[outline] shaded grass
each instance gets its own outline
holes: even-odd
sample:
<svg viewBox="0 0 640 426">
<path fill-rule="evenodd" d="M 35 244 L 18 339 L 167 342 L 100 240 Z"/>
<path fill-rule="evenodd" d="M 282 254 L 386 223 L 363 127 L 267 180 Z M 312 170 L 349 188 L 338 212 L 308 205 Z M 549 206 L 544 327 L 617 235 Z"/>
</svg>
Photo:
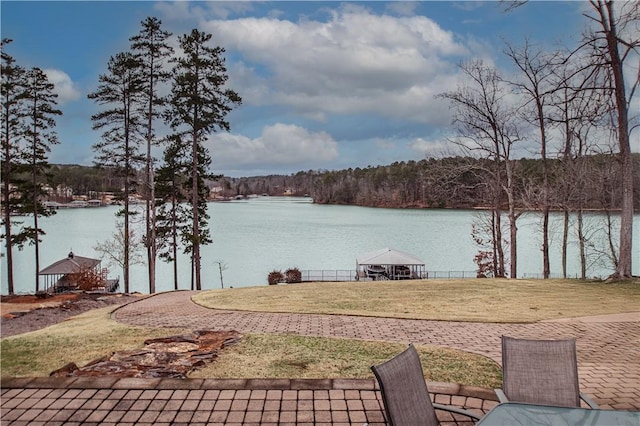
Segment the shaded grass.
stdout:
<svg viewBox="0 0 640 426">
<path fill-rule="evenodd" d="M 251 334 L 244 337 L 241 342 L 222 351 L 214 363 L 192 373 L 189 377 L 198 378 L 236 378 L 240 377 L 263 378 L 368 378 L 373 377 L 369 366 L 385 361 L 405 349 L 407 345 L 346 339 L 307 337 L 293 335 Z M 501 386 L 501 370 L 490 358 L 451 349 L 417 345 L 424 368 L 425 377 L 430 381 L 451 382 L 492 388 Z"/>
<path fill-rule="evenodd" d="M 215 290 L 199 293 L 192 300 L 208 308 L 256 311 L 337 314 L 439 320 L 493 322 L 533 322 L 541 320 L 640 311 L 640 279 L 616 283 L 588 282 L 573 280 L 516 280 L 494 279 L 466 279 L 462 280 L 424 280 L 333 283 L 327 282 Z"/>
<path fill-rule="evenodd" d="M 52 326 L 39 330 L 2 339 L 0 349 L 0 364 L 3 377 L 28 377 L 45 376 L 71 362 L 79 366 L 116 351 L 140 348 L 146 339 L 182 333 L 185 329 L 157 329 L 122 325 L 110 319 L 109 314 L 114 310 L 113 306 L 89 311 Z"/>
</svg>

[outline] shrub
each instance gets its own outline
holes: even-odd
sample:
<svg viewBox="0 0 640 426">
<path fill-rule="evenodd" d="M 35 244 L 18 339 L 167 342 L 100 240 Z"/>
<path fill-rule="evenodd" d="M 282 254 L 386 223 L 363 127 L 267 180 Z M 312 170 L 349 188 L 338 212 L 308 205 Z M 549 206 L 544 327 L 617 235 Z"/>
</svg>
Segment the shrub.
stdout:
<svg viewBox="0 0 640 426">
<path fill-rule="evenodd" d="M 268 284 L 271 285 L 276 285 L 279 283 L 284 281 L 284 275 L 281 271 L 275 270 L 271 272 L 270 272 L 268 276 Z"/>
<path fill-rule="evenodd" d="M 300 283 L 302 279 L 302 275 L 300 270 L 297 268 L 290 268 L 285 271 L 285 281 L 288 283 Z"/>
</svg>

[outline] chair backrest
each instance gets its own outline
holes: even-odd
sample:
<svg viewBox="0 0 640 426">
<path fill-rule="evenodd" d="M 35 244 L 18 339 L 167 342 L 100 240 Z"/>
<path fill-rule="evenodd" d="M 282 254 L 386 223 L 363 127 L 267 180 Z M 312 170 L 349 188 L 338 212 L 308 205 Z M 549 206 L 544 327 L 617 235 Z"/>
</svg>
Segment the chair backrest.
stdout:
<svg viewBox="0 0 640 426">
<path fill-rule="evenodd" d="M 439 425 L 429 394 L 418 354 L 413 345 L 409 345 L 407 349 L 386 362 L 371 368 L 378 381 L 382 395 L 388 422 L 393 426 L 413 426 L 418 425 L 435 426 Z"/>
<path fill-rule="evenodd" d="M 580 399 L 575 339 L 555 340 L 537 340 L 519 339 L 503 336 L 502 341 L 503 391 L 510 401 L 547 405 L 574 407 L 580 407 Z"/>
</svg>

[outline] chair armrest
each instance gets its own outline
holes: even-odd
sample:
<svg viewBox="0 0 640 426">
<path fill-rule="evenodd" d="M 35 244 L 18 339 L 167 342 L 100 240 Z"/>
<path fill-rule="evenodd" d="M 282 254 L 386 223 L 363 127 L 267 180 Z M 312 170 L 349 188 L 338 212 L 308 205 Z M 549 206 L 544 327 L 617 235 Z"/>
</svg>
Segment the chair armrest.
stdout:
<svg viewBox="0 0 640 426">
<path fill-rule="evenodd" d="M 589 405 L 590 408 L 595 409 L 599 409 L 599 407 L 587 394 L 580 392 L 580 398 Z"/>
<path fill-rule="evenodd" d="M 494 389 L 495 392 L 497 397 L 498 397 L 500 403 L 510 402 L 509 401 L 509 400 L 502 389 Z"/>
<path fill-rule="evenodd" d="M 433 404 L 434 409 L 447 411 L 453 413 L 459 414 L 462 415 L 478 420 L 482 417 L 479 415 L 463 409 L 452 406 L 434 403 Z"/>
</svg>

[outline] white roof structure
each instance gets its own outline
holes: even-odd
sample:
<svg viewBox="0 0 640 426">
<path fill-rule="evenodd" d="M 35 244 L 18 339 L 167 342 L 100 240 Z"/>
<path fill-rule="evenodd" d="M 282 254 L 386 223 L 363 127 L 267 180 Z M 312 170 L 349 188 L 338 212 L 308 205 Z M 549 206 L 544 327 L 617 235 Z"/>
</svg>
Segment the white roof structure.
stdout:
<svg viewBox="0 0 640 426">
<path fill-rule="evenodd" d="M 358 265 L 417 265 L 424 266 L 424 262 L 416 257 L 410 254 L 390 248 L 385 248 L 376 251 L 363 254 L 357 257 L 356 261 Z"/>
</svg>

